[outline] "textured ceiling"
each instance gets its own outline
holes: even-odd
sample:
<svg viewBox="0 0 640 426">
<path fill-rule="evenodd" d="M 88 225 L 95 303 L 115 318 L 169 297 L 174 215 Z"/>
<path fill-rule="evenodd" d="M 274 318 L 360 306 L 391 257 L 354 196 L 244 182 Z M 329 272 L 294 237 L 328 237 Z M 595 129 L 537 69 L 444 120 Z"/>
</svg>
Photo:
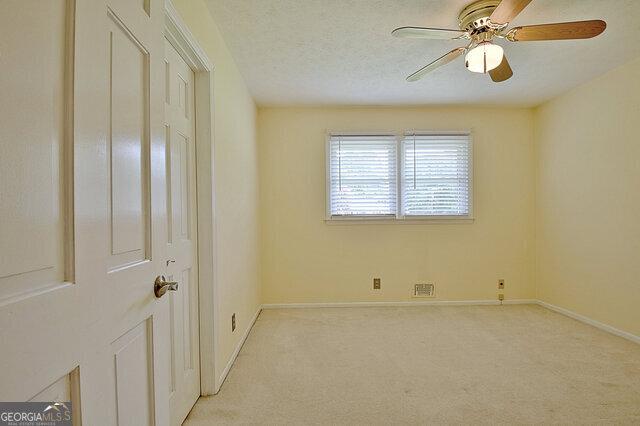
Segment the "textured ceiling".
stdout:
<svg viewBox="0 0 640 426">
<path fill-rule="evenodd" d="M 393 28 L 407 25 L 457 28 L 457 14 L 469 2 L 465 0 L 207 0 L 211 12 L 258 105 L 365 105 L 504 104 L 526 106 L 536 105 L 640 55 L 640 0 L 534 0 L 511 24 L 520 25 L 603 18 L 609 25 L 603 34 L 591 40 L 511 43 L 501 40 L 515 75 L 505 83 L 494 84 L 488 76 L 467 71 L 461 58 L 435 71 L 419 82 L 407 84 L 405 77 L 437 57 L 464 43 L 459 41 L 398 39 L 389 35 Z"/>
</svg>

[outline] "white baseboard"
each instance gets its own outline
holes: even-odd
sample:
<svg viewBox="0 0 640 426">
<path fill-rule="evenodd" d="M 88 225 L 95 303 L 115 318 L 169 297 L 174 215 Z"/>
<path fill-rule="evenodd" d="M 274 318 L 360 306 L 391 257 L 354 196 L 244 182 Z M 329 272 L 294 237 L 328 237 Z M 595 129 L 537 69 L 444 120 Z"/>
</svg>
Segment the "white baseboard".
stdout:
<svg viewBox="0 0 640 426">
<path fill-rule="evenodd" d="M 537 304 L 537 300 L 535 299 L 514 299 L 512 300 L 504 300 L 503 303 L 505 305 L 513 305 L 532 304 Z"/>
<path fill-rule="evenodd" d="M 537 300 L 537 304 L 548 309 L 564 315 L 597 328 L 615 335 L 632 341 L 636 343 L 640 344 L 640 337 L 628 332 L 623 331 L 614 327 L 587 317 L 564 308 L 539 300 Z"/>
<path fill-rule="evenodd" d="M 459 306 L 482 305 L 536 304 L 536 299 L 515 299 L 513 300 L 506 300 L 502 302 L 495 300 L 456 300 L 452 301 L 430 300 L 401 301 L 359 302 L 342 302 L 320 303 L 288 303 L 266 304 L 261 305 L 263 309 L 319 308 L 356 307 L 395 307 L 418 306 Z"/>
<path fill-rule="evenodd" d="M 245 330 L 242 336 L 228 362 L 218 379 L 215 391 L 216 395 L 219 392 L 237 357 L 245 342 L 249 334 L 259 315 L 262 310 L 262 306 L 259 306 L 257 310 L 252 319 Z"/>
</svg>

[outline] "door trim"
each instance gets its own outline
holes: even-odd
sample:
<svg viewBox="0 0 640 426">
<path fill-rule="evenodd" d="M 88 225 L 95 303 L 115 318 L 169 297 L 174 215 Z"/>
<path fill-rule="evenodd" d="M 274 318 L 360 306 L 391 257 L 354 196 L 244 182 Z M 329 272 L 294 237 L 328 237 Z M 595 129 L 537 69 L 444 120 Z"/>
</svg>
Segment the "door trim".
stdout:
<svg viewBox="0 0 640 426">
<path fill-rule="evenodd" d="M 165 36 L 192 69 L 195 77 L 195 120 L 197 224 L 198 290 L 199 295 L 200 375 L 200 392 L 202 396 L 213 395 L 219 391 L 221 384 L 216 373 L 215 356 L 218 340 L 216 314 L 217 286 L 215 214 L 213 127 L 214 97 L 213 99 L 214 66 L 203 49 L 186 25 L 170 0 L 165 0 Z"/>
</svg>

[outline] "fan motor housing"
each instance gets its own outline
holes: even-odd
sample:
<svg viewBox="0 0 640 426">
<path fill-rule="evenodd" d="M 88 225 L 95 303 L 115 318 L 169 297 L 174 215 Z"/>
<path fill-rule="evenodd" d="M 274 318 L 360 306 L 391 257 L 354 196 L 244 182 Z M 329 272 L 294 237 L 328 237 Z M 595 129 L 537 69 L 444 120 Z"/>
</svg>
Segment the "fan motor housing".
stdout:
<svg viewBox="0 0 640 426">
<path fill-rule="evenodd" d="M 478 0 L 467 5 L 459 14 L 458 19 L 460 29 L 473 33 L 476 33 L 485 31 L 488 25 L 490 16 L 500 2 L 502 0 Z"/>
</svg>

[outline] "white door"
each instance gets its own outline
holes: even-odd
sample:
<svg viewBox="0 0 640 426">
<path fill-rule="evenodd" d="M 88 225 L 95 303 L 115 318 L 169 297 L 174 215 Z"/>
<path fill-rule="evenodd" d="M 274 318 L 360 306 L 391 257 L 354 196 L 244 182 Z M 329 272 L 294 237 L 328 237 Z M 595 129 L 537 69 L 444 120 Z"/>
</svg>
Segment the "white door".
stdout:
<svg viewBox="0 0 640 426">
<path fill-rule="evenodd" d="M 163 123 L 164 80 L 163 7 L 162 0 L 1 0 L 0 5 L 0 120 L 0 329 L 2 345 L 0 360 L 0 401 L 59 398 L 72 401 L 75 424 L 100 425 L 164 425 L 169 423 L 169 298 L 154 296 L 154 279 L 166 271 L 165 145 Z"/>
<path fill-rule="evenodd" d="M 171 324 L 170 339 L 171 351 L 170 374 L 170 412 L 172 425 L 178 425 L 182 423 L 200 395 L 198 304 L 197 226 L 195 146 L 194 73 L 174 48 L 169 41 L 165 39 L 165 121 L 167 196 L 167 275 L 171 280 L 179 282 L 179 290 L 171 294 L 169 299 Z"/>
</svg>

